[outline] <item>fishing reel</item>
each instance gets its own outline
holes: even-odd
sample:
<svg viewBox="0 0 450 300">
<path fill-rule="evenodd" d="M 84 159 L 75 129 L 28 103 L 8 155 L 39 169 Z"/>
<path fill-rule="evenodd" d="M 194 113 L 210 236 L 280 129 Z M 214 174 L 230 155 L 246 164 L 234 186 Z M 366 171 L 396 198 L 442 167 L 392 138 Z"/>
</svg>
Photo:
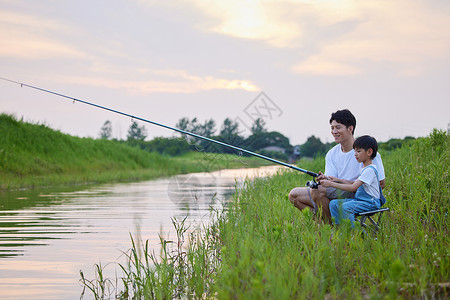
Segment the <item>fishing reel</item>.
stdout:
<svg viewBox="0 0 450 300">
<path fill-rule="evenodd" d="M 307 181 L 306 183 L 306 187 L 308 187 L 312 189 L 318 189 L 318 187 L 320 183 L 316 182 L 315 178 L 314 176 L 312 181 Z"/>
</svg>

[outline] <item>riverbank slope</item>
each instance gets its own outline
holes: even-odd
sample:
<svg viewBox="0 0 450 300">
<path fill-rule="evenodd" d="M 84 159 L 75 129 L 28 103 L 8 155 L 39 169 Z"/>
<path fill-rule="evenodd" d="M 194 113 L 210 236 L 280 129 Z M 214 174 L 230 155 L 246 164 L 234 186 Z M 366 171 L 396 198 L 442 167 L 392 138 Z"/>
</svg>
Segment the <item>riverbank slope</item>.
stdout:
<svg viewBox="0 0 450 300">
<path fill-rule="evenodd" d="M 144 180 L 184 173 L 199 172 L 206 172 L 226 168 L 254 167 L 266 164 L 263 160 L 255 158 L 244 158 L 236 155 L 210 154 L 199 152 L 193 152 L 182 156 L 174 157 L 147 152 L 135 147 L 116 141 L 74 137 L 52 129 L 44 124 L 34 124 L 23 122 L 9 115 L 0 114 L 0 190 L 42 187 L 72 185 L 100 183 L 118 181 L 133 181 Z"/>
<path fill-rule="evenodd" d="M 385 206 L 391 210 L 383 215 L 382 229 L 376 237 L 363 235 L 360 228 L 351 229 L 349 223 L 337 228 L 316 221 L 310 211 L 297 211 L 286 197 L 292 187 L 298 186 L 299 174 L 288 172 L 272 177 L 270 181 L 256 180 L 240 193 L 220 227 L 221 260 L 220 271 L 214 279 L 213 290 L 218 293 L 220 299 L 242 299 L 267 298 L 290 299 L 342 299 L 375 298 L 404 299 L 425 298 L 444 299 L 450 295 L 450 238 L 448 216 L 450 205 L 450 178 L 448 173 L 450 162 L 449 136 L 442 132 L 434 131 L 429 137 L 419 139 L 390 153 L 382 153 L 386 174 L 387 185 L 384 193 L 388 201 Z M 309 179 L 303 175 L 303 182 Z"/>
</svg>

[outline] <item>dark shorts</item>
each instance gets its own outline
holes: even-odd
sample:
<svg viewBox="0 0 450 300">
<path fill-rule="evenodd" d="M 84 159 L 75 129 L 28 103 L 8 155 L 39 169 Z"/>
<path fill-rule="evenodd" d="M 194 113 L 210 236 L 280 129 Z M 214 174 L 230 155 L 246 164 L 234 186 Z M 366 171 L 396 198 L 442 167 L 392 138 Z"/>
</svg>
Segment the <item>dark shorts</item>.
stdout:
<svg viewBox="0 0 450 300">
<path fill-rule="evenodd" d="M 354 198 L 355 194 L 355 192 L 351 192 L 345 191 L 331 187 L 327 187 L 326 195 L 328 199 L 333 200 L 333 199 L 337 199 Z"/>
</svg>

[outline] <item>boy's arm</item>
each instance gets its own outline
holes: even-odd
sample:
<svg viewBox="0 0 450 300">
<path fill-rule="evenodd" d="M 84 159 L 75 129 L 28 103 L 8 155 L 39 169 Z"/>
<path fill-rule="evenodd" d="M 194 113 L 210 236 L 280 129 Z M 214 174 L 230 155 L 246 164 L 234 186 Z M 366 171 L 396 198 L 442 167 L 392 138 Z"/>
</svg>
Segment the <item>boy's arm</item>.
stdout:
<svg viewBox="0 0 450 300">
<path fill-rule="evenodd" d="M 363 183 L 362 181 L 358 180 L 357 180 L 350 184 L 351 183 L 341 183 L 328 180 L 323 180 L 319 183 L 323 186 L 326 187 L 332 187 L 340 189 L 346 191 L 355 192 Z"/>
<path fill-rule="evenodd" d="M 342 179 L 331 176 L 327 176 L 329 177 L 325 178 L 336 183 L 347 184 L 353 184 L 354 182 L 354 181 Z"/>
</svg>

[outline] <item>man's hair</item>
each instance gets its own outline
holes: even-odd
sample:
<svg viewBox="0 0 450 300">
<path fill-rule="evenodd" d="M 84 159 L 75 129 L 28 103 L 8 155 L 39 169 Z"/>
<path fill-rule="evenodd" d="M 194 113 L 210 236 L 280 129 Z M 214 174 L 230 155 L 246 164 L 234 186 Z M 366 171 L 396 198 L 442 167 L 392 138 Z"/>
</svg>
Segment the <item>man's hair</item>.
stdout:
<svg viewBox="0 0 450 300">
<path fill-rule="evenodd" d="M 353 149 L 363 149 L 367 151 L 368 149 L 372 149 L 373 151 L 372 156 L 371 154 L 371 159 L 373 159 L 377 156 L 378 147 L 376 139 L 370 136 L 366 135 L 359 137 L 355 140 L 353 145 Z"/>
<path fill-rule="evenodd" d="M 356 119 L 354 115 L 347 109 L 342 109 L 344 110 L 339 110 L 331 114 L 331 117 L 329 123 L 331 124 L 333 120 L 344 125 L 348 128 L 349 126 L 353 126 L 352 134 L 354 134 L 354 133 L 356 126 Z"/>
</svg>

